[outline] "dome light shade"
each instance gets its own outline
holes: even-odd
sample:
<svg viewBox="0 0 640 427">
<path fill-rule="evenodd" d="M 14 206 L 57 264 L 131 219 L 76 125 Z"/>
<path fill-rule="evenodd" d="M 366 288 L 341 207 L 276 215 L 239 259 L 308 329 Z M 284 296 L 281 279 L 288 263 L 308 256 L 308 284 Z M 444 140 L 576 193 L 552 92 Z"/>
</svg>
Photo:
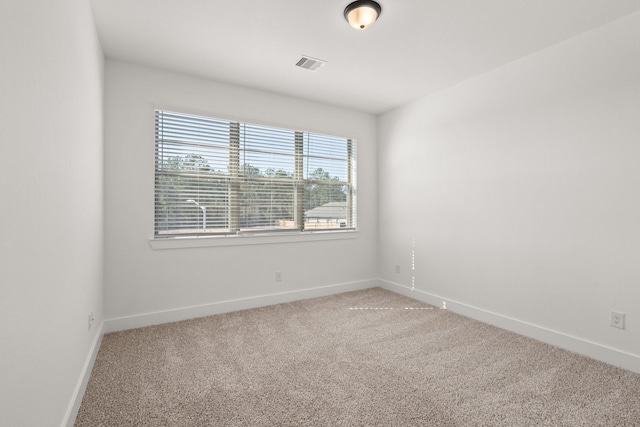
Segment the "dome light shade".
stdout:
<svg viewBox="0 0 640 427">
<path fill-rule="evenodd" d="M 370 0 L 358 0 L 350 4 L 345 8 L 344 13 L 345 18 L 354 29 L 363 30 L 373 25 L 381 14 L 381 7 L 377 2 Z"/>
</svg>

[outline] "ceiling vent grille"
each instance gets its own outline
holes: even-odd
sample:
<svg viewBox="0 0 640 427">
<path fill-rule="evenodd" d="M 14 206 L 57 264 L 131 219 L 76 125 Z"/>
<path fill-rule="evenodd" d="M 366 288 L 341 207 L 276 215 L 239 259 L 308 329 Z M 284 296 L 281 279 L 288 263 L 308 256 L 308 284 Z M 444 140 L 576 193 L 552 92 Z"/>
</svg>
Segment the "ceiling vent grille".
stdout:
<svg viewBox="0 0 640 427">
<path fill-rule="evenodd" d="M 322 60 L 306 56 L 302 56 L 301 58 L 295 65 L 308 70 L 314 71 L 323 66 L 327 61 Z"/>
</svg>

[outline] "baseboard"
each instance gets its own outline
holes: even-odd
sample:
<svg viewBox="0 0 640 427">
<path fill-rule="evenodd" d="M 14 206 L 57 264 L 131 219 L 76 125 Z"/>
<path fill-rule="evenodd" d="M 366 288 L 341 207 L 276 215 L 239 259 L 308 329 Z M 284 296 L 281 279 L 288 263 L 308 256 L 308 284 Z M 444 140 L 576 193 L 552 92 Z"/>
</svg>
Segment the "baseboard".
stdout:
<svg viewBox="0 0 640 427">
<path fill-rule="evenodd" d="M 378 286 L 378 279 L 371 279 L 362 281 L 318 287 L 279 293 L 258 295 L 256 296 L 201 305 L 148 313 L 105 320 L 105 333 L 113 332 L 184 320 L 235 311 L 248 309 L 330 295 L 369 288 Z"/>
<path fill-rule="evenodd" d="M 100 322 L 99 329 L 95 337 L 82 369 L 81 374 L 76 386 L 66 413 L 61 426 L 64 427 L 73 427 L 91 374 L 102 340 L 104 333 L 104 322 Z"/>
<path fill-rule="evenodd" d="M 380 279 L 378 283 L 380 287 L 441 308 L 445 308 L 453 312 L 503 329 L 508 330 L 533 339 L 622 368 L 633 372 L 640 373 L 640 357 L 636 355 L 612 348 L 573 336 L 486 310 L 416 289 L 413 290 L 407 286 Z"/>
</svg>

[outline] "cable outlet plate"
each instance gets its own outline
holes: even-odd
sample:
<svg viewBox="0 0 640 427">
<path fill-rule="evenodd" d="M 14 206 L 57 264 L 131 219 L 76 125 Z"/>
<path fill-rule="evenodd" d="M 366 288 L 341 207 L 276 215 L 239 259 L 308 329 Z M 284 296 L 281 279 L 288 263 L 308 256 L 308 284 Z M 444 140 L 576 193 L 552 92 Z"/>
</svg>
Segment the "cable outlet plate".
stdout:
<svg viewBox="0 0 640 427">
<path fill-rule="evenodd" d="M 613 311 L 611 311 L 610 314 L 610 326 L 621 329 L 625 329 L 625 313 Z"/>
</svg>

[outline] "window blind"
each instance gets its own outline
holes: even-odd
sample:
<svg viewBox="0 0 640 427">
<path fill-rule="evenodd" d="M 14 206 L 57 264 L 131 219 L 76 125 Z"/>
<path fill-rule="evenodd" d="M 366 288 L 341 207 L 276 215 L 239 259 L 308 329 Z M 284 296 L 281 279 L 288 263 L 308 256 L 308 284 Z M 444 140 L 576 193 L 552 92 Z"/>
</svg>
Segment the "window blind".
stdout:
<svg viewBox="0 0 640 427">
<path fill-rule="evenodd" d="M 155 116 L 155 237 L 166 237 L 250 233 L 267 233 L 283 231 L 305 231 L 354 229 L 356 225 L 355 168 L 356 162 L 355 141 L 348 139 L 166 111 L 156 110 Z"/>
</svg>

